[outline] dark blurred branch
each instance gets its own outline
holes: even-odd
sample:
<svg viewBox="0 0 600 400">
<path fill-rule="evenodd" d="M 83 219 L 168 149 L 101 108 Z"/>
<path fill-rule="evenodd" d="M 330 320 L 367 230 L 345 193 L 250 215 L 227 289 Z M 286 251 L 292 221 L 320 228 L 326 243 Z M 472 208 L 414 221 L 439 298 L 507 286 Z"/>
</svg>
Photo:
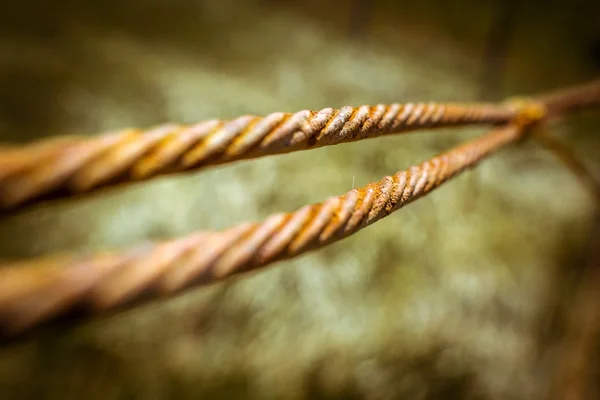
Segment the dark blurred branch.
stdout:
<svg viewBox="0 0 600 400">
<path fill-rule="evenodd" d="M 501 89 L 508 51 L 511 43 L 517 13 L 518 2 L 514 0 L 496 0 L 495 5 L 495 11 L 485 41 L 483 56 L 483 68 L 481 80 L 481 88 L 480 99 L 497 99 L 501 97 Z"/>
<path fill-rule="evenodd" d="M 351 42 L 362 43 L 366 41 L 368 37 L 374 6 L 374 0 L 353 0 L 350 12 L 349 34 Z"/>
<path fill-rule="evenodd" d="M 565 145 L 560 141 L 551 135 L 551 133 L 546 129 L 536 129 L 533 133 L 533 137 L 556 156 L 564 165 L 568 169 L 576 176 L 585 187 L 585 188 L 593 197 L 598 207 L 600 207 L 600 183 L 596 181 L 593 175 L 574 153 Z"/>
<path fill-rule="evenodd" d="M 600 212 L 597 208 L 594 220 L 593 229 L 590 237 L 589 254 L 585 269 L 575 296 L 568 322 L 566 335 L 560 358 L 557 361 L 557 367 L 553 381 L 553 386 L 549 398 L 555 400 L 581 400 L 592 397 L 588 392 L 591 381 L 592 371 L 598 365 L 594 364 L 598 341 L 600 336 Z"/>
</svg>

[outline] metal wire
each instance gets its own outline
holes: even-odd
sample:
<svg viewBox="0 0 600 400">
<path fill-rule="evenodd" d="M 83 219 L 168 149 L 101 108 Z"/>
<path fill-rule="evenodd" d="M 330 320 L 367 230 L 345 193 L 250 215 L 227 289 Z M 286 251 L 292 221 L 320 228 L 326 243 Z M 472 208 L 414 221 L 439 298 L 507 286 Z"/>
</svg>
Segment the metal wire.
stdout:
<svg viewBox="0 0 600 400">
<path fill-rule="evenodd" d="M 183 136 L 172 128 L 162 128 L 142 135 L 136 131 L 129 135 L 123 133 L 105 136 L 95 140 L 77 137 L 64 138 L 23 148 L 0 148 L 0 181 L 6 195 L 7 182 L 19 182 L 19 177 L 28 177 L 20 187 L 38 188 L 27 193 L 21 200 L 41 193 L 38 184 L 45 190 L 75 182 L 88 182 L 73 187 L 88 191 L 111 174 L 131 172 L 139 168 L 138 160 L 148 160 L 150 166 L 161 165 L 151 175 L 169 166 L 190 167 L 268 154 L 322 146 L 426 126 L 438 126 L 480 121 L 496 122 L 511 113 L 512 117 L 508 125 L 407 170 L 318 204 L 304 207 L 290 214 L 276 214 L 260 223 L 248 223 L 219 232 L 199 232 L 182 238 L 123 251 L 83 256 L 67 254 L 0 265 L 0 334 L 15 335 L 54 319 L 76 312 L 86 315 L 121 309 L 149 299 L 173 294 L 195 285 L 210 283 L 321 247 L 350 235 L 424 195 L 503 146 L 521 139 L 533 124 L 584 107 L 600 104 L 600 82 L 530 100 L 513 100 L 498 108 L 489 108 L 491 115 L 476 107 L 467 113 L 464 109 L 445 106 L 385 106 L 297 113 L 293 115 L 275 114 L 265 117 L 243 117 L 228 123 L 218 121 L 206 122 L 200 126 L 182 128 L 187 134 Z M 86 166 L 87 178 L 77 178 L 82 165 Z M 105 162 L 110 172 L 102 172 Z M 46 162 L 45 168 L 35 166 Z"/>
<path fill-rule="evenodd" d="M 550 93 L 539 96 L 536 99 L 539 103 L 544 104 L 549 115 L 562 115 L 600 104 L 600 78 L 590 82 L 565 89 L 557 90 Z"/>
<path fill-rule="evenodd" d="M 262 222 L 245 224 L 219 232 L 200 232 L 178 239 L 121 252 L 79 258 L 69 255 L 0 266 L 0 325 L 7 333 L 17 333 L 55 317 L 67 314 L 74 309 L 89 314 L 120 308 L 145 298 L 173 294 L 193 285 L 210 283 L 321 247 L 348 236 L 390 214 L 394 211 L 428 193 L 460 172 L 473 166 L 483 158 L 507 144 L 519 139 L 525 131 L 517 125 L 508 125 L 406 170 L 340 196 L 331 198 L 321 203 L 304 207 L 292 213 L 273 215 Z"/>
<path fill-rule="evenodd" d="M 171 124 L 147 130 L 131 129 L 95 137 L 73 137 L 11 149 L 0 149 L 0 209 L 9 209 L 37 199 L 46 194 L 70 194 L 87 192 L 119 182 L 146 179 L 162 174 L 200 168 L 204 166 L 349 142 L 388 134 L 412 131 L 420 129 L 484 123 L 493 124 L 506 122 L 516 115 L 516 110 L 509 105 L 479 104 L 459 104 L 409 103 L 358 107 L 328 108 L 318 111 L 303 110 L 293 114 L 277 112 L 263 117 L 247 115 L 229 121 L 211 120 L 192 125 Z"/>
</svg>

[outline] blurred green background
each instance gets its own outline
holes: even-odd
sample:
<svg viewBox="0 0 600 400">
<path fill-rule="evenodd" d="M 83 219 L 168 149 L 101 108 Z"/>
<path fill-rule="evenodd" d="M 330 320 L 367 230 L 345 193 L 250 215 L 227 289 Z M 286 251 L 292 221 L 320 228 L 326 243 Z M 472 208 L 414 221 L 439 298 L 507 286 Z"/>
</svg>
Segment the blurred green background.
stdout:
<svg viewBox="0 0 600 400">
<path fill-rule="evenodd" d="M 0 346 L 0 394 L 7 399 L 213 399 L 545 399 L 548 393 L 574 289 L 583 266 L 594 204 L 589 195 L 550 153 L 529 141 L 505 150 L 427 197 L 345 241 L 262 272 L 66 329 L 52 329 L 28 340 Z M 208 118 L 230 118 L 239 115 L 393 102 L 495 100 L 583 82 L 600 74 L 600 1 L 342 0 L 187 0 L 23 1 L 0 2 L 0 142 L 17 143 L 54 135 L 100 132 L 132 126 L 143 127 L 171 121 L 189 123 Z M 481 129 L 454 129 L 395 136 L 252 161 L 98 192 L 92 196 L 43 204 L 0 219 L 0 258 L 34 256 L 54 251 L 110 248 L 179 235 L 199 229 L 217 229 L 322 200 L 396 172 L 485 131 Z M 557 123 L 553 130 L 600 177 L 600 112 L 589 112 Z"/>
</svg>

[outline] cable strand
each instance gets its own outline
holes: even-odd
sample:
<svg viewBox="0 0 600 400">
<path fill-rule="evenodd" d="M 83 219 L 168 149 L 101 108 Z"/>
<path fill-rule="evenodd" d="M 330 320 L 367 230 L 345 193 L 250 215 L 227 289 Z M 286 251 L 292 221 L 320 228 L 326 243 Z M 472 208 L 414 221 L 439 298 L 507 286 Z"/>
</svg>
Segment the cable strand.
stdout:
<svg viewBox="0 0 600 400">
<path fill-rule="evenodd" d="M 195 170 L 211 165 L 344 143 L 395 133 L 401 133 L 422 129 L 474 124 L 496 124 L 505 122 L 515 116 L 515 110 L 504 105 L 482 104 L 439 104 L 429 103 L 415 104 L 409 103 L 358 107 L 328 108 L 318 111 L 303 110 L 293 114 L 277 112 L 263 117 L 245 115 L 229 121 L 211 120 L 191 125 L 170 124 L 146 130 L 130 129 L 89 138 L 77 137 L 68 142 L 51 145 L 42 142 L 19 148 L 0 151 L 0 209 L 8 210 L 39 199 L 46 195 L 73 194 L 89 192 L 102 187 L 124 182 L 143 180 L 167 173 Z"/>
<path fill-rule="evenodd" d="M 303 207 L 294 212 L 275 214 L 262 222 L 245 224 L 217 232 L 199 232 L 174 240 L 147 245 L 124 251 L 81 257 L 72 254 L 22 262 L 12 265 L 0 265 L 0 326 L 10 333 L 17 333 L 67 313 L 75 307 L 90 315 L 122 308 L 141 299 L 171 295 L 191 286 L 216 282 L 236 274 L 257 269 L 323 246 L 351 235 L 428 193 L 464 170 L 472 167 L 489 154 L 521 137 L 524 130 L 515 125 L 508 125 L 413 167 L 321 203 Z"/>
<path fill-rule="evenodd" d="M 295 114 L 274 113 L 264 117 L 245 116 L 228 122 L 212 120 L 192 126 L 170 125 L 146 131 L 132 130 L 92 138 L 76 137 L 60 138 L 22 148 L 0 147 L 0 199 L 4 205 L 14 205 L 60 186 L 66 186 L 79 190 L 91 190 L 121 174 L 131 174 L 143 159 L 150 166 L 157 166 L 150 175 L 161 173 L 166 168 L 186 168 L 328 145 L 423 127 L 437 127 L 479 122 L 499 123 L 510 116 L 510 123 L 418 165 L 321 203 L 303 207 L 294 212 L 275 214 L 262 222 L 246 223 L 222 231 L 194 233 L 178 239 L 139 246 L 128 250 L 105 252 L 89 255 L 65 254 L 0 264 L 0 333 L 16 335 L 76 311 L 89 315 L 124 309 L 154 298 L 172 295 L 190 287 L 216 282 L 236 274 L 254 270 L 324 246 L 353 234 L 426 194 L 504 146 L 523 139 L 532 126 L 570 111 L 600 104 L 600 82 L 542 97 L 506 102 L 503 107 L 413 104 L 303 111 Z"/>
</svg>

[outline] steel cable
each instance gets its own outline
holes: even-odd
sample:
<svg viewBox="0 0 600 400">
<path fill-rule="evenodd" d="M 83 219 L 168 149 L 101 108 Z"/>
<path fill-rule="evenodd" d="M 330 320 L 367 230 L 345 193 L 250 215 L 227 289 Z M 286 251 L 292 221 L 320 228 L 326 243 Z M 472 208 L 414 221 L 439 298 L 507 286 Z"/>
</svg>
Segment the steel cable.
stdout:
<svg viewBox="0 0 600 400">
<path fill-rule="evenodd" d="M 194 285 L 210 283 L 321 247 L 350 235 L 386 216 L 431 191 L 465 169 L 472 167 L 484 157 L 521 137 L 524 129 L 516 125 L 508 125 L 406 170 L 340 196 L 331 198 L 321 203 L 304 207 L 292 213 L 274 215 L 259 223 L 249 223 L 218 232 L 199 232 L 174 240 L 140 247 L 125 251 L 82 257 L 67 255 L 0 266 L 0 324 L 5 332 L 16 333 L 76 309 L 85 314 L 92 314 L 120 308 L 138 300 L 172 294 Z"/>
<path fill-rule="evenodd" d="M 155 297 L 172 295 L 192 286 L 218 281 L 235 274 L 256 269 L 328 244 L 348 236 L 428 193 L 460 172 L 475 165 L 482 159 L 506 145 L 524 137 L 531 125 L 580 108 L 600 104 L 600 81 L 571 90 L 561 92 L 531 100 L 514 100 L 506 103 L 497 110 L 509 110 L 513 116 L 509 124 L 409 169 L 321 203 L 304 207 L 292 213 L 274 215 L 260 223 L 249 223 L 218 232 L 199 232 L 179 239 L 137 247 L 133 249 L 89 255 L 66 254 L 10 263 L 0 264 L 0 332 L 10 335 L 18 334 L 49 321 L 75 312 L 87 315 L 122 309 Z M 58 173 L 48 172 L 49 176 L 71 177 L 83 158 L 78 150 L 65 157 L 65 149 L 93 148 L 98 143 L 85 138 L 71 137 L 33 145 L 27 148 L 0 148 L 0 182 L 6 182 L 30 168 L 35 169 L 33 160 L 68 160 L 63 164 L 51 164 L 55 168 L 62 167 Z M 319 132 L 314 128 L 289 129 L 281 152 L 296 150 L 299 143 L 306 148 L 354 140 L 381 134 L 373 131 L 375 123 L 367 124 L 369 116 L 348 128 L 348 121 L 337 119 L 342 110 L 334 111 L 335 116 L 317 119 L 318 113 L 308 113 L 320 122 Z M 93 168 L 101 169 L 104 162 L 111 166 L 117 160 L 121 171 L 128 171 L 140 154 L 148 154 L 148 145 L 140 146 L 133 134 L 130 148 L 123 151 L 90 158 Z M 388 126 L 386 132 L 392 132 L 392 127 L 411 126 L 408 120 L 427 121 L 433 126 L 443 119 L 432 117 L 436 112 L 423 106 L 417 116 L 405 110 L 410 119 L 397 119 L 402 105 L 397 112 L 381 111 L 381 115 L 375 119 L 377 127 Z M 235 145 L 239 132 L 232 129 L 226 139 L 210 139 L 208 146 L 211 150 L 205 158 L 206 150 L 200 150 L 202 162 L 224 162 L 223 151 Z M 162 136 L 160 129 L 149 136 L 159 136 L 152 143 L 178 143 L 179 136 Z M 100 137 L 100 141 L 106 150 L 123 138 L 119 134 Z M 257 156 L 262 154 L 256 149 L 243 154 Z M 382 125 L 386 115 L 393 115 L 391 122 Z M 274 117 L 266 116 L 255 123 L 270 125 L 263 121 Z M 252 135 L 258 144 L 265 141 Z M 359 108 L 348 113 L 357 115 Z"/>
<path fill-rule="evenodd" d="M 459 104 L 410 103 L 356 107 L 328 108 L 317 111 L 302 110 L 293 114 L 277 112 L 263 117 L 247 115 L 229 121 L 209 120 L 193 125 L 170 124 L 146 130 L 130 129 L 94 137 L 73 137 L 36 143 L 23 147 L 0 149 L 0 209 L 10 209 L 48 194 L 53 195 L 82 193 L 119 182 L 141 180 L 167 173 L 196 169 L 209 165 L 227 163 L 239 160 L 314 148 L 359 140 L 389 134 L 413 131 L 419 129 L 475 124 L 494 124 L 506 122 L 515 116 L 517 110 L 507 105 L 481 104 Z"/>
<path fill-rule="evenodd" d="M 537 102 L 544 105 L 549 115 L 562 115 L 600 104 L 600 79 L 583 84 L 574 86 L 569 88 L 556 90 L 546 94 L 536 97 Z"/>
</svg>

